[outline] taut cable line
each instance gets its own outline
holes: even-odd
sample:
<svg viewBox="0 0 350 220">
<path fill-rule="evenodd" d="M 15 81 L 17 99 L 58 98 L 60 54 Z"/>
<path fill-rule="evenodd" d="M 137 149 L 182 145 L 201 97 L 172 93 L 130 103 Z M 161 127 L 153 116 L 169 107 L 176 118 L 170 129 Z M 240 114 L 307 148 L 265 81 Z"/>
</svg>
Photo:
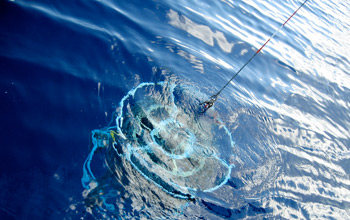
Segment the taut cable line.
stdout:
<svg viewBox="0 0 350 220">
<path fill-rule="evenodd" d="M 266 42 L 261 46 L 259 50 L 256 51 L 252 56 L 232 77 L 218 92 L 211 96 L 209 100 L 203 101 L 205 102 L 200 103 L 200 105 L 204 105 L 204 110 L 203 112 L 207 111 L 210 107 L 212 107 L 220 94 L 229 84 L 247 65 L 251 62 L 254 58 L 264 47 L 285 25 L 298 11 L 299 9 L 303 7 L 308 0 L 305 0 L 294 12 L 272 35 L 270 38 L 268 38 Z"/>
</svg>

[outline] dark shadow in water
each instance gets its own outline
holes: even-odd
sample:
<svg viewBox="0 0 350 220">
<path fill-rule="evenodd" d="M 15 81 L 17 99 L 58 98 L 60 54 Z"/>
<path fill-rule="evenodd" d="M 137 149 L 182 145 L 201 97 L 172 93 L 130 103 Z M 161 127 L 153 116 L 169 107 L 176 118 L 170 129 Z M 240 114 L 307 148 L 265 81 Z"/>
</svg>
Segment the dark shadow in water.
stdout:
<svg viewBox="0 0 350 220">
<path fill-rule="evenodd" d="M 201 199 L 201 204 L 203 204 L 207 210 L 216 215 L 226 219 L 239 219 L 244 218 L 248 216 L 257 216 L 261 214 L 272 213 L 273 210 L 269 208 L 265 208 L 259 207 L 250 203 L 248 203 L 244 206 L 238 209 L 230 209 L 222 207 L 206 201 L 202 200 Z"/>
</svg>

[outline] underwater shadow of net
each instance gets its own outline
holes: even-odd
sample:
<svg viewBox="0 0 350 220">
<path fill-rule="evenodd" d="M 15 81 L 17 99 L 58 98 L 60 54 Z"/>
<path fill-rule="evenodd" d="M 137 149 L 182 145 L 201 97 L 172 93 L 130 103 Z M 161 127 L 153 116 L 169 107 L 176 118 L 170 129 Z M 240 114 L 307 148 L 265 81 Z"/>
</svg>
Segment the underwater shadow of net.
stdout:
<svg viewBox="0 0 350 220">
<path fill-rule="evenodd" d="M 198 104 L 207 97 L 190 85 L 179 85 L 169 82 L 159 82 L 157 83 L 142 83 L 134 89 L 130 90 L 122 99 L 115 117 L 115 124 L 103 129 L 92 131 L 92 149 L 84 164 L 82 183 L 85 189 L 84 194 L 89 213 L 106 215 L 112 213 L 117 216 L 149 216 L 156 215 L 172 217 L 182 214 L 189 205 L 199 199 L 206 208 L 224 217 L 232 216 L 232 210 L 223 208 L 231 205 L 226 204 L 222 195 L 218 196 L 214 193 L 224 186 L 233 183 L 231 174 L 234 167 L 235 142 L 230 131 L 225 125 L 214 108 L 204 114 Z M 97 178 L 92 170 L 92 161 L 101 151 L 104 163 L 108 170 L 108 174 Z M 248 203 L 244 209 L 249 211 L 249 207 L 254 209 L 254 205 Z"/>
</svg>

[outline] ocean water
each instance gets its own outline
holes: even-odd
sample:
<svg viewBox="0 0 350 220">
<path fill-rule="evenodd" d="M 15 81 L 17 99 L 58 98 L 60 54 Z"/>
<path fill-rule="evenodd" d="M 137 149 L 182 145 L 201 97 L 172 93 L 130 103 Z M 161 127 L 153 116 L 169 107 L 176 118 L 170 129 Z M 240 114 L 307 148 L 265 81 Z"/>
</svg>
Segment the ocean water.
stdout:
<svg viewBox="0 0 350 220">
<path fill-rule="evenodd" d="M 329 1 L 309 0 L 220 95 L 213 108 L 204 113 L 198 112 L 198 106 L 221 88 L 244 63 L 248 60 L 300 5 L 303 1 L 245 1 L 223 0 L 199 1 L 167 0 L 141 1 L 137 0 L 47 1 L 16 0 L 0 2 L 1 139 L 0 156 L 0 219 L 350 219 L 350 40 L 350 2 L 341 0 Z"/>
</svg>

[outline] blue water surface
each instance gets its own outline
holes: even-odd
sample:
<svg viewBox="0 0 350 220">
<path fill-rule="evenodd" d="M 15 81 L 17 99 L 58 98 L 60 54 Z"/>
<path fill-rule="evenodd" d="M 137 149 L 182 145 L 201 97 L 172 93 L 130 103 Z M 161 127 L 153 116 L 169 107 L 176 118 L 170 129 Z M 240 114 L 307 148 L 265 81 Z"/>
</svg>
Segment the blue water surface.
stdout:
<svg viewBox="0 0 350 220">
<path fill-rule="evenodd" d="M 220 95 L 213 108 L 202 114 L 197 107 L 222 87 L 287 19 L 304 2 L 295 0 L 277 1 L 245 1 L 223 0 L 202 1 L 148 0 L 33 1 L 32 0 L 0 1 L 0 94 L 1 98 L 0 197 L 0 219 L 350 219 L 350 79 L 349 2 L 340 0 L 330 1 L 308 1 Z"/>
</svg>

